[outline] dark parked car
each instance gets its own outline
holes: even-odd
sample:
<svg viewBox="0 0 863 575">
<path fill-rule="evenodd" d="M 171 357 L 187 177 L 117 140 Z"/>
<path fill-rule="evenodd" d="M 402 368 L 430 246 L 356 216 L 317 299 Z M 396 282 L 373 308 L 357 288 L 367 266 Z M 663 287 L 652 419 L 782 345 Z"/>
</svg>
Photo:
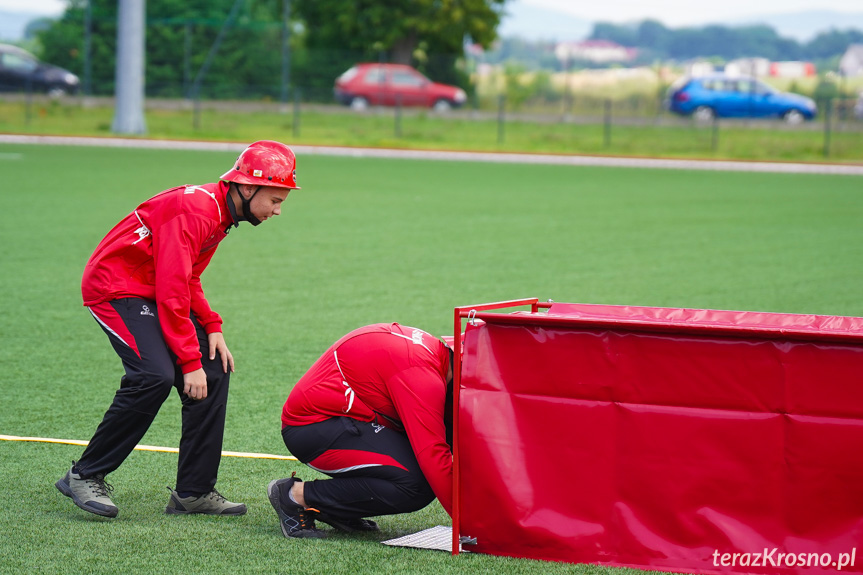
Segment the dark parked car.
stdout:
<svg viewBox="0 0 863 575">
<path fill-rule="evenodd" d="M 29 91 L 45 93 L 54 96 L 66 94 L 75 94 L 79 87 L 79 78 L 74 74 L 62 68 L 41 62 L 34 56 L 28 52 L 16 46 L 5 44 L 0 44 L 0 91 Z"/>
<path fill-rule="evenodd" d="M 339 76 L 335 81 L 334 92 L 336 100 L 355 109 L 363 110 L 370 105 L 396 106 L 394 105 L 430 107 L 442 111 L 461 106 L 466 100 L 466 93 L 458 87 L 433 82 L 410 66 L 397 64 L 362 63 L 354 66 Z"/>
<path fill-rule="evenodd" d="M 724 75 L 711 75 L 702 77 L 684 77 L 669 88 L 666 105 L 670 111 L 683 115 L 691 116 L 700 121 L 710 121 L 717 117 L 730 118 L 736 117 L 740 118 L 777 117 L 794 124 L 813 119 L 817 113 L 816 103 L 811 99 L 797 94 L 780 92 L 764 83 L 750 77 L 736 77 Z"/>
</svg>

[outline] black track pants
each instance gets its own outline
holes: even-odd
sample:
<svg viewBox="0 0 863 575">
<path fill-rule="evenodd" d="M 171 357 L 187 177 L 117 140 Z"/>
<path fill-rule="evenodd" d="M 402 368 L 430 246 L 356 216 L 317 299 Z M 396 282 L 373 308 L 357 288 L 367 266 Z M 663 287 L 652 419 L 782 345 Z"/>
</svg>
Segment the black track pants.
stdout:
<svg viewBox="0 0 863 575">
<path fill-rule="evenodd" d="M 202 354 L 202 362 L 207 378 L 207 398 L 195 401 L 183 393 L 183 375 L 172 353 L 163 338 L 155 302 L 138 298 L 123 298 L 95 306 L 90 310 L 108 336 L 109 340 L 122 361 L 125 372 L 111 405 L 77 464 L 78 471 L 85 477 L 112 472 L 119 467 L 143 437 L 173 387 L 179 393 L 182 405 L 182 435 L 180 441 L 176 490 L 206 493 L 215 487 L 221 454 L 230 371 L 224 374 L 220 355 L 210 361 L 208 337 L 201 325 L 193 318 Z"/>
<path fill-rule="evenodd" d="M 434 500 L 435 496 L 421 471 L 407 437 L 399 432 L 370 423 L 357 421 L 347 417 L 340 417 L 302 426 L 287 426 L 281 431 L 288 450 L 302 462 L 333 478 L 306 482 L 304 494 L 307 506 L 343 518 L 354 518 L 411 512 L 421 509 Z"/>
</svg>

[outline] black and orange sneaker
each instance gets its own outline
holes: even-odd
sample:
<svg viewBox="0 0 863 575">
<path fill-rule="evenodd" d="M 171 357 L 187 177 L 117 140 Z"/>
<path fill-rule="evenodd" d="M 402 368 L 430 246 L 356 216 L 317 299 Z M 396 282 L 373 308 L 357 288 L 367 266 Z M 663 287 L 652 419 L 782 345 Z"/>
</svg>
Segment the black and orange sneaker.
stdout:
<svg viewBox="0 0 863 575">
<path fill-rule="evenodd" d="M 288 538 L 322 538 L 327 535 L 316 527 L 313 515 L 318 510 L 306 509 L 292 501 L 288 495 L 293 484 L 301 481 L 301 479 L 292 475 L 291 477 L 270 482 L 267 489 L 268 497 L 279 518 L 283 535 Z"/>
</svg>

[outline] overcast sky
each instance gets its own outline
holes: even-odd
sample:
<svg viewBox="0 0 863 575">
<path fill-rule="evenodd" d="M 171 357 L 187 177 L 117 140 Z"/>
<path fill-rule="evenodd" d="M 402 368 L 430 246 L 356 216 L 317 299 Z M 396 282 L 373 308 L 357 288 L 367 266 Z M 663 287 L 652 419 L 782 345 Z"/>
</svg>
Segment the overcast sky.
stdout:
<svg viewBox="0 0 863 575">
<path fill-rule="evenodd" d="M 716 22 L 725 20 L 738 19 L 742 16 L 798 12 L 812 10 L 830 10 L 863 13 L 863 0 L 722 0 L 718 1 L 666 0 L 515 0 L 524 5 L 541 7 L 566 12 L 575 17 L 591 21 L 600 20 L 604 21 L 621 22 L 653 18 L 671 26 Z M 67 5 L 64 0 L 0 0 L 0 9 L 47 14 L 60 14 Z"/>
<path fill-rule="evenodd" d="M 698 24 L 738 19 L 742 16 L 800 12 L 814 10 L 828 10 L 863 13 L 863 0 L 722 0 L 718 1 L 664 0 L 635 1 L 629 0 L 516 0 L 525 5 L 541 7 L 568 13 L 576 17 L 591 21 L 598 20 L 616 22 L 637 21 L 647 18 L 656 19 L 670 26 Z"/>
</svg>

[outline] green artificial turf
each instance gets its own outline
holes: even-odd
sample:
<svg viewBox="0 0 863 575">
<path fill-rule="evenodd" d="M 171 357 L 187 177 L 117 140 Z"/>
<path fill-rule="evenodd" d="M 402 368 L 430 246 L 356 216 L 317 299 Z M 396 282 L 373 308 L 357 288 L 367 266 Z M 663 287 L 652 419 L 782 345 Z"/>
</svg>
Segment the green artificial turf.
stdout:
<svg viewBox="0 0 863 575">
<path fill-rule="evenodd" d="M 541 166 L 300 156 L 297 176 L 302 189 L 291 193 L 280 217 L 253 229 L 244 223 L 224 241 L 202 280 L 211 305 L 223 315 L 226 340 L 236 359 L 224 445 L 227 450 L 287 454 L 280 436 L 279 411 L 292 385 L 329 344 L 351 329 L 372 322 L 396 321 L 438 334 L 451 334 L 454 306 L 528 297 L 574 302 L 849 315 L 863 315 L 858 289 L 863 281 L 863 180 L 859 177 Z M 241 518 L 173 517 L 162 514 L 176 470 L 175 454 L 136 452 L 110 479 L 121 515 L 111 522 L 82 512 L 52 486 L 82 450 L 74 446 L 0 441 L 0 557 L 0 572 L 147 573 L 603 573 L 620 570 L 483 556 L 451 557 L 445 553 L 388 548 L 377 541 L 449 522 L 437 502 L 420 513 L 380 518 L 381 534 L 357 536 L 338 535 L 323 541 L 285 541 L 265 495 L 267 482 L 295 471 L 308 480 L 319 476 L 295 462 L 225 458 L 218 487 L 230 500 L 247 502 L 251 511 Z M 89 440 L 111 398 L 123 372 L 103 333 L 81 305 L 79 283 L 85 261 L 104 233 L 142 200 L 172 185 L 213 182 L 235 159 L 230 153 L 0 145 L 0 169 L 3 173 L 0 278 L 3 299 L 0 338 L 0 434 Z M 179 400 L 171 396 L 143 441 L 150 445 L 176 446 L 179 438 Z"/>
</svg>

